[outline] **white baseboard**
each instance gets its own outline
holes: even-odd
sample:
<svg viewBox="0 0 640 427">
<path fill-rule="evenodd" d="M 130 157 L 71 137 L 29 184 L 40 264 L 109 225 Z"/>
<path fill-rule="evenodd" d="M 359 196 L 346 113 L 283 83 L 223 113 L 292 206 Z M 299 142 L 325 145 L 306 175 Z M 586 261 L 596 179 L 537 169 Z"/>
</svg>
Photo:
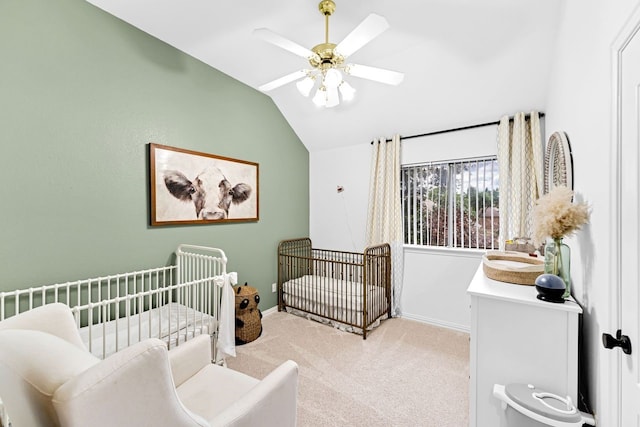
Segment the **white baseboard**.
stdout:
<svg viewBox="0 0 640 427">
<path fill-rule="evenodd" d="M 466 333 L 470 333 L 470 327 L 466 325 L 462 325 L 422 316 L 409 314 L 402 314 L 400 317 L 432 325 L 446 328 Z M 278 311 L 277 305 L 266 310 L 262 311 L 263 317 L 268 316 Z"/>
<path fill-rule="evenodd" d="M 470 333 L 470 327 L 466 325 L 462 325 L 422 316 L 403 313 L 400 317 L 432 325 L 446 328 L 466 333 Z"/>
<path fill-rule="evenodd" d="M 276 305 L 262 312 L 263 317 L 267 316 L 274 313 L 278 311 L 278 306 Z"/>
</svg>

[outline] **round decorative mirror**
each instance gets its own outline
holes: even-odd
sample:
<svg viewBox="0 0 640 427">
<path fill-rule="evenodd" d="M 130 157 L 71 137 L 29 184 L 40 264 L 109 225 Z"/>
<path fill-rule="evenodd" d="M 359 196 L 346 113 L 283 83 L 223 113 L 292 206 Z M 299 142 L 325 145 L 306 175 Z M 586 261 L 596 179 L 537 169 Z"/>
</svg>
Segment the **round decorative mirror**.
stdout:
<svg viewBox="0 0 640 427">
<path fill-rule="evenodd" d="M 573 163 L 570 145 L 566 133 L 562 131 L 558 131 L 553 133 L 550 137 L 546 147 L 544 162 L 544 194 L 548 193 L 553 188 L 559 186 L 565 186 L 573 191 Z"/>
</svg>

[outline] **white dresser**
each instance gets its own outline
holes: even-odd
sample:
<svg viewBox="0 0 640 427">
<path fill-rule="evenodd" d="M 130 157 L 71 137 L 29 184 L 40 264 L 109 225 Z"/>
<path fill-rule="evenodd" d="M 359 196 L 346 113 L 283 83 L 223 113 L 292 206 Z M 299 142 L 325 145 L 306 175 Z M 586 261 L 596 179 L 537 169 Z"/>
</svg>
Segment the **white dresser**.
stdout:
<svg viewBox="0 0 640 427">
<path fill-rule="evenodd" d="M 545 302 L 537 299 L 535 286 L 518 285 L 496 281 L 485 277 L 481 263 L 467 290 L 471 298 L 470 370 L 470 427 L 495 427 L 503 425 L 503 411 L 499 402 L 492 394 L 494 384 L 526 383 L 557 394 L 570 396 L 577 405 L 579 316 L 582 312 L 581 307 L 573 300 L 560 304 Z"/>
</svg>

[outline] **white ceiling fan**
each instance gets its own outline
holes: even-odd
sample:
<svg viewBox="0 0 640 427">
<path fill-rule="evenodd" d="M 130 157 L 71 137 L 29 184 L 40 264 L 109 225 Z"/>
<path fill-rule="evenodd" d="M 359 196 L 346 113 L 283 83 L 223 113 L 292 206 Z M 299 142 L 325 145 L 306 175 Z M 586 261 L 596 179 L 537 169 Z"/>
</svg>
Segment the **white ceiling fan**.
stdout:
<svg viewBox="0 0 640 427">
<path fill-rule="evenodd" d="M 335 3 L 331 0 L 324 0 L 319 3 L 319 10 L 325 17 L 325 42 L 308 49 L 266 28 L 254 29 L 253 34 L 268 42 L 291 52 L 308 60 L 312 69 L 302 69 L 260 86 L 259 90 L 266 92 L 292 82 L 297 81 L 298 90 L 305 96 L 309 96 L 313 88 L 317 87 L 313 100 L 314 104 L 329 108 L 338 105 L 341 97 L 344 102 L 353 98 L 355 89 L 342 79 L 344 74 L 353 76 L 391 85 L 397 85 L 403 81 L 404 74 L 399 72 L 357 64 L 346 63 L 347 58 L 390 27 L 386 19 L 376 14 L 371 14 L 366 18 L 339 43 L 335 44 L 329 42 L 329 18 L 335 10 Z"/>
</svg>

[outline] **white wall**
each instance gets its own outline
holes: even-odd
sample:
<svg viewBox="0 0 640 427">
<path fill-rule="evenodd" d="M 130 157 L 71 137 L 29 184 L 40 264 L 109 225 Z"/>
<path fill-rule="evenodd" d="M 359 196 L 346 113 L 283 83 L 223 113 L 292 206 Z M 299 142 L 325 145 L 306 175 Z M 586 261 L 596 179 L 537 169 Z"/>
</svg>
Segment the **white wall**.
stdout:
<svg viewBox="0 0 640 427">
<path fill-rule="evenodd" d="M 407 246 L 404 252 L 404 287 L 402 297 L 402 316 L 408 318 L 432 324 L 469 332 L 470 328 L 470 299 L 466 292 L 468 286 L 481 261 L 482 252 L 478 251 L 450 250 L 439 250 L 425 249 L 413 246 Z"/>
<path fill-rule="evenodd" d="M 363 144 L 337 149 L 309 153 L 310 183 L 310 234 L 314 247 L 321 248 L 361 252 L 365 246 L 365 228 L 367 213 L 369 173 L 371 153 L 371 146 L 368 142 Z M 337 192 L 337 186 L 342 186 L 345 190 L 341 193 Z"/>
<path fill-rule="evenodd" d="M 490 125 L 471 129 L 408 139 L 402 141 L 402 164 L 408 164 L 432 161 L 463 159 L 471 157 L 497 155 L 497 125 Z M 496 122 L 501 118 L 495 117 Z M 513 112 L 505 112 L 506 115 Z"/>
<path fill-rule="evenodd" d="M 365 244 L 365 239 L 371 153 L 371 144 L 367 142 L 355 146 L 310 153 L 310 236 L 315 247 L 355 251 L 363 251 Z M 403 316 L 461 330 L 470 330 L 469 298 L 466 293 L 466 289 L 480 262 L 482 251 L 456 251 L 444 249 L 428 249 L 406 246 L 404 260 L 404 286 L 401 302 Z M 496 125 L 468 130 L 404 140 L 402 144 L 402 162 L 407 164 L 496 154 Z M 341 194 L 336 191 L 337 185 L 345 188 Z"/>
<path fill-rule="evenodd" d="M 574 163 L 574 185 L 578 198 L 587 201 L 592 207 L 591 223 L 568 242 L 572 250 L 572 276 L 575 296 L 584 308 L 584 351 L 582 356 L 588 374 L 582 377 L 586 380 L 588 398 L 598 418 L 598 426 L 616 426 L 615 405 L 611 398 L 611 373 L 608 366 L 617 353 L 603 349 L 600 339 L 602 333 L 616 331 L 617 315 L 610 280 L 612 267 L 609 257 L 611 206 L 610 194 L 612 170 L 611 166 L 612 92 L 613 87 L 611 45 L 638 1 L 634 0 L 566 0 L 564 7 L 561 28 L 558 39 L 546 116 L 547 139 L 553 131 L 562 130 L 567 133 L 572 147 Z"/>
</svg>

